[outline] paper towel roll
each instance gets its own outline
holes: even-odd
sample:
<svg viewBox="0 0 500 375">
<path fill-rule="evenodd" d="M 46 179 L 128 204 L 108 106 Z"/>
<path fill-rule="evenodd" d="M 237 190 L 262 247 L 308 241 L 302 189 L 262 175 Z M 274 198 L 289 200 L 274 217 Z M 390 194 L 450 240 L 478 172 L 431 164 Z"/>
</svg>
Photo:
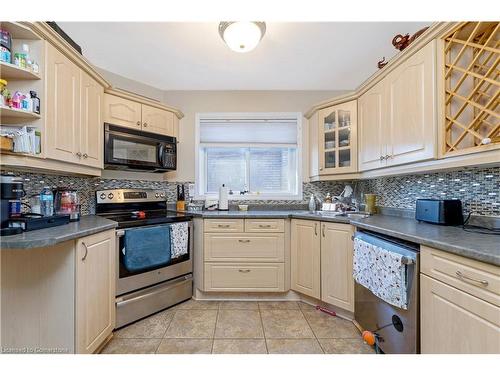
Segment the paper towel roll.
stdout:
<svg viewBox="0 0 500 375">
<path fill-rule="evenodd" d="M 219 210 L 222 210 L 227 211 L 228 209 L 228 193 L 229 189 L 224 184 L 220 187 L 219 192 Z"/>
</svg>

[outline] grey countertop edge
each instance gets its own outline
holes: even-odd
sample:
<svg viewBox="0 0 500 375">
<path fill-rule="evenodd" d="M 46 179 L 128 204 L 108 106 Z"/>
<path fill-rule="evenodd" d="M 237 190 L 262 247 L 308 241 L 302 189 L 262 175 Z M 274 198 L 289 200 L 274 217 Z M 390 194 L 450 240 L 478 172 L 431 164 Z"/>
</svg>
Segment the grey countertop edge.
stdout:
<svg viewBox="0 0 500 375">
<path fill-rule="evenodd" d="M 29 249 L 46 247 L 51 246 L 67 241 L 72 240 L 115 228 L 118 224 L 117 222 L 94 215 L 85 215 L 77 222 L 72 222 L 68 224 L 24 233 L 16 235 L 0 237 L 0 249 Z"/>
</svg>

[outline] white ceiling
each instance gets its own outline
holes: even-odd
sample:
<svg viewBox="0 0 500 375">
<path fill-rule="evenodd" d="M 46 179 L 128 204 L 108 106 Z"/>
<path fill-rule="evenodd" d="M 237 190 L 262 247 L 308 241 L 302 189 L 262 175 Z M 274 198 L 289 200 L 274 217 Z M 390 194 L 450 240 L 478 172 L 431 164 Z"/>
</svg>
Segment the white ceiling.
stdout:
<svg viewBox="0 0 500 375">
<path fill-rule="evenodd" d="M 60 26 L 83 48 L 84 54 L 93 64 L 104 69 L 164 90 L 336 90 L 353 89 L 377 70 L 377 61 L 384 57 L 389 58 L 397 52 L 391 44 L 393 36 L 400 33 L 412 33 L 431 23 L 428 22 L 373 22 L 267 23 L 267 30 L 263 39 L 256 49 L 248 53 L 241 54 L 231 51 L 218 36 L 218 23 L 206 22 L 170 22 L 158 23 L 136 22 L 59 22 Z"/>
</svg>

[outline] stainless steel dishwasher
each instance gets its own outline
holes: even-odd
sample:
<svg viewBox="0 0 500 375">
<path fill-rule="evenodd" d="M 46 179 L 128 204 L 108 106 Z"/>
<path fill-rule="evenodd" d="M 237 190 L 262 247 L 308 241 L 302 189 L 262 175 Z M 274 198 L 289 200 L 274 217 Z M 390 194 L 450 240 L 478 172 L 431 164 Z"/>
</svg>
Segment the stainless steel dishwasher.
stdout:
<svg viewBox="0 0 500 375">
<path fill-rule="evenodd" d="M 358 231 L 354 236 L 386 250 L 396 252 L 403 255 L 402 260 L 405 264 L 407 275 L 408 306 L 407 310 L 391 305 L 375 295 L 368 289 L 355 282 L 355 320 L 363 330 L 377 331 L 379 338 L 379 348 L 386 354 L 411 354 L 420 352 L 419 285 L 419 245 L 391 237 L 367 231 Z"/>
</svg>

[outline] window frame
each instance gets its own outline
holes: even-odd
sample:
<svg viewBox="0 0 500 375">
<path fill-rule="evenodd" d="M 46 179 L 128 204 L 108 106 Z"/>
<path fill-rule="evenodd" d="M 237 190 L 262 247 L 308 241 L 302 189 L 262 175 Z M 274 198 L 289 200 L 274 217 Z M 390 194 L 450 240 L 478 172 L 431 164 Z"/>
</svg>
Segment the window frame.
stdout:
<svg viewBox="0 0 500 375">
<path fill-rule="evenodd" d="M 237 194 L 230 196 L 230 200 L 238 201 L 281 200 L 296 200 L 298 201 L 303 199 L 302 179 L 303 166 L 302 157 L 302 121 L 303 117 L 302 112 L 211 112 L 209 113 L 196 113 L 195 120 L 195 200 L 218 199 L 218 193 L 214 194 L 206 194 L 206 158 L 202 153 L 200 141 L 200 124 L 202 120 L 209 119 L 274 119 L 293 118 L 297 125 L 296 161 L 297 175 L 297 186 L 296 193 L 269 193 L 253 194 L 249 193 L 242 195 Z M 220 143 L 205 143 L 203 147 L 221 147 L 233 148 L 237 147 L 258 148 L 272 147 L 274 148 L 285 147 L 290 148 L 292 144 L 268 143 L 228 143 L 224 145 Z"/>
</svg>

